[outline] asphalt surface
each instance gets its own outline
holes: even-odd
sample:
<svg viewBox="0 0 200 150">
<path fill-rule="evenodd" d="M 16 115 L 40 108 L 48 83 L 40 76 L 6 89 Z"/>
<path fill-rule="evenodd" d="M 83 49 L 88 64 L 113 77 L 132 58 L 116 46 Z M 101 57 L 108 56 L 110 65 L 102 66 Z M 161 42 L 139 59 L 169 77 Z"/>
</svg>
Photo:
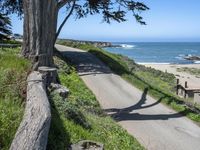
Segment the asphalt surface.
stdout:
<svg viewBox="0 0 200 150">
<path fill-rule="evenodd" d="M 129 134 L 133 135 L 146 149 L 151 150 L 200 150 L 200 127 L 195 124 L 190 120 L 164 105 L 160 103 L 161 99 L 160 100 L 154 99 L 148 95 L 148 89 L 141 91 L 134 87 L 124 80 L 119 76 L 115 74 L 104 64 L 97 58 L 91 54 L 80 50 L 59 45 L 56 45 L 57 49 L 63 53 L 69 60 L 76 65 L 78 73 L 82 79 L 91 91 L 95 94 L 97 99 L 100 103 L 102 108 L 118 122 L 123 128 L 127 130 Z"/>
</svg>

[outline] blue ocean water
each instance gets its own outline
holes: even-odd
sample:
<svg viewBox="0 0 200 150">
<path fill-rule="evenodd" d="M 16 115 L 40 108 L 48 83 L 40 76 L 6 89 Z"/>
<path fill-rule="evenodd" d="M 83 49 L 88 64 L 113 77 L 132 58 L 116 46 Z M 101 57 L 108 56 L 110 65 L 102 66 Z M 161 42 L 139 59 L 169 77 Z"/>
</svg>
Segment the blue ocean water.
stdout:
<svg viewBox="0 0 200 150">
<path fill-rule="evenodd" d="M 195 61 L 197 62 L 186 60 L 185 61 L 184 57 L 190 55 L 200 56 L 200 42 L 190 43 L 163 43 L 159 42 L 145 43 L 137 43 L 133 42 L 135 43 L 112 43 L 115 45 L 120 45 L 123 47 L 111 47 L 103 48 L 106 50 L 113 53 L 120 54 L 127 56 L 132 59 L 134 59 L 135 62 L 140 63 L 156 63 L 185 64 L 200 63 L 200 61 Z"/>
</svg>

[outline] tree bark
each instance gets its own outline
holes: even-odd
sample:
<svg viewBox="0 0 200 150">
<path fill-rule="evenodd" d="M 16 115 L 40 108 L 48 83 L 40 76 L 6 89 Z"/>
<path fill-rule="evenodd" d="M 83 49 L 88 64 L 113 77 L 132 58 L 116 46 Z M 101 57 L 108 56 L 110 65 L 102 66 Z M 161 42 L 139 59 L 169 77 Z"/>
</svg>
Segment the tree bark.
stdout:
<svg viewBox="0 0 200 150">
<path fill-rule="evenodd" d="M 24 27 L 22 55 L 27 58 L 31 59 L 33 63 L 33 69 L 36 70 L 40 66 L 52 66 L 53 62 L 53 53 L 55 37 L 56 34 L 57 22 L 58 11 L 57 0 L 24 0 L 23 2 L 24 14 Z"/>
</svg>

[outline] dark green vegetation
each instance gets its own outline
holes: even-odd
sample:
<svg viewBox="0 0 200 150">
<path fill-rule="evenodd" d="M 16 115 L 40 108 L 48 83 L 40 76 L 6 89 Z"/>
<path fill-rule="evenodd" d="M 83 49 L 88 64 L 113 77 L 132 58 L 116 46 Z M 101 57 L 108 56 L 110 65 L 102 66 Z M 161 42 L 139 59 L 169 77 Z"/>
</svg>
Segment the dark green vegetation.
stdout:
<svg viewBox="0 0 200 150">
<path fill-rule="evenodd" d="M 181 113 L 194 121 L 199 122 L 200 122 L 200 114 L 198 113 L 199 109 L 185 101 L 185 100 L 180 98 L 176 96 L 175 91 L 176 82 L 175 81 L 175 76 L 172 74 L 166 73 L 150 68 L 148 68 L 144 66 L 136 64 L 134 61 L 124 56 L 120 55 L 113 54 L 105 51 L 92 45 L 85 45 L 81 44 L 67 45 L 70 43 L 61 42 L 63 43 L 59 43 L 67 46 L 71 46 L 85 50 L 95 55 L 111 68 L 111 70 L 138 88 L 142 90 L 143 90 L 148 87 L 148 94 L 149 94 L 158 100 L 158 102 L 161 102 L 169 106 L 175 110 Z"/>
<path fill-rule="evenodd" d="M 0 12 L 0 41 L 2 41 L 8 39 L 8 36 L 11 35 L 12 31 L 11 33 L 11 22 L 9 17 L 4 14 L 1 14 Z"/>
<path fill-rule="evenodd" d="M 1 43 L 4 44 L 20 44 L 18 45 L 23 44 L 21 42 L 13 40 L 2 40 L 4 41 L 0 41 L 0 45 Z"/>
<path fill-rule="evenodd" d="M 199 78 L 200 78 L 200 69 L 196 68 L 180 67 L 182 68 L 177 68 L 177 71 L 180 72 L 184 72 L 188 73 L 192 75 L 194 75 Z"/>
<path fill-rule="evenodd" d="M 75 143 L 81 140 L 91 140 L 100 142 L 104 144 L 105 148 L 110 150 L 117 149 L 131 150 L 136 149 L 138 150 L 143 148 L 139 143 L 116 123 L 111 118 L 104 115 L 95 97 L 89 89 L 85 85 L 81 79 L 80 79 L 75 70 L 71 65 L 69 65 L 64 61 L 56 57 L 54 60 L 56 64 L 59 68 L 58 72 L 61 83 L 70 89 L 70 96 L 66 99 L 61 98 L 57 93 L 51 92 L 50 96 L 50 100 L 52 107 L 52 121 L 49 135 L 48 148 L 54 150 L 59 149 L 67 149 L 71 143 Z"/>
<path fill-rule="evenodd" d="M 29 71 L 30 67 L 30 63 L 26 60 L 22 58 L 19 58 L 18 54 L 20 49 L 16 48 L 17 49 L 0 49 L 0 149 L 9 149 L 9 147 L 22 118 L 24 109 L 24 102 L 26 87 L 26 82 L 27 72 Z"/>
</svg>

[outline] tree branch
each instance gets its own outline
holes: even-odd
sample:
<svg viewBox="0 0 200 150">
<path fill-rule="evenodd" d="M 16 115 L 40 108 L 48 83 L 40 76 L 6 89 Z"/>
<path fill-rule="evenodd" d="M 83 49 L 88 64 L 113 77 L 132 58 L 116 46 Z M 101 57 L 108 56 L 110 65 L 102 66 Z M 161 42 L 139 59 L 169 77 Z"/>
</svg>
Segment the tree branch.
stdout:
<svg viewBox="0 0 200 150">
<path fill-rule="evenodd" d="M 58 9 L 62 8 L 65 4 L 71 1 L 72 0 L 60 0 L 58 3 Z"/>
<path fill-rule="evenodd" d="M 58 37 L 64 25 L 71 15 L 74 9 L 76 0 L 73 0 L 73 3 L 71 9 L 69 13 L 65 18 L 58 29 L 57 34 L 56 32 L 55 42 Z"/>
</svg>

